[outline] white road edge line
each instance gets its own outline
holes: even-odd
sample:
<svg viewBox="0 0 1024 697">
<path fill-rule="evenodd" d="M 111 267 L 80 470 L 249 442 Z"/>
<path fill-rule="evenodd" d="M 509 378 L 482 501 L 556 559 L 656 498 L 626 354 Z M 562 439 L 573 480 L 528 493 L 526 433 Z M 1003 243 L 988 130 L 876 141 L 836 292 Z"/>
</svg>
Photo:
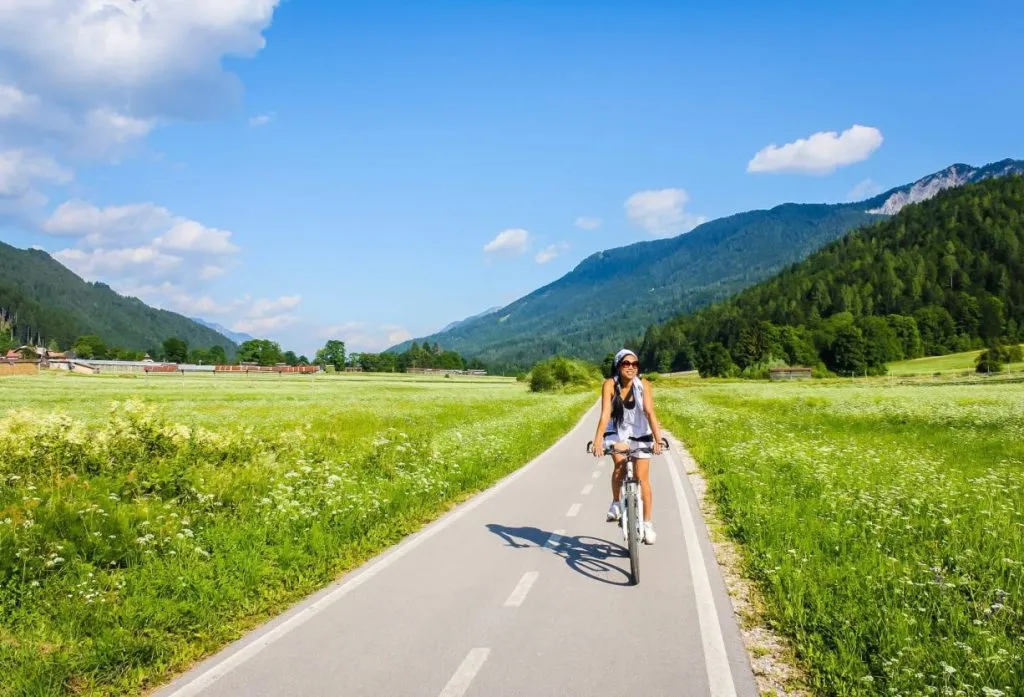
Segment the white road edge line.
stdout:
<svg viewBox="0 0 1024 697">
<path fill-rule="evenodd" d="M 542 459 L 544 454 L 571 438 L 584 423 L 594 406 L 581 417 L 579 422 L 549 448 L 532 460 L 471 499 L 408 537 L 393 548 L 364 567 L 339 581 L 339 585 L 286 619 L 253 641 L 242 646 L 237 650 L 175 690 L 167 692 L 157 691 L 153 697 L 193 697 L 246 661 L 369 580 L 422 543 L 472 511 L 529 471 Z M 216 654 L 208 660 L 215 660 Z"/>
<path fill-rule="evenodd" d="M 581 495 L 585 496 L 590 494 L 593 489 L 594 484 L 587 484 L 583 489 L 581 493 Z"/>
<path fill-rule="evenodd" d="M 488 657 L 490 648 L 474 648 L 469 653 L 441 692 L 439 697 L 460 697 L 464 695 L 473 679 Z"/>
<path fill-rule="evenodd" d="M 566 515 L 568 517 L 573 517 L 577 516 L 579 512 L 581 507 L 581 503 L 574 503 L 567 512 Z"/>
<path fill-rule="evenodd" d="M 669 452 L 665 452 L 670 461 L 669 469 L 677 499 L 694 587 L 704 654 L 710 689 L 710 697 L 736 697 L 736 691 L 712 592 L 707 570 L 690 507 L 679 473 L 676 458 Z"/>
<path fill-rule="evenodd" d="M 517 607 L 522 604 L 527 594 L 538 577 L 538 572 L 534 571 L 530 571 L 525 573 L 504 604 L 505 607 Z"/>
</svg>

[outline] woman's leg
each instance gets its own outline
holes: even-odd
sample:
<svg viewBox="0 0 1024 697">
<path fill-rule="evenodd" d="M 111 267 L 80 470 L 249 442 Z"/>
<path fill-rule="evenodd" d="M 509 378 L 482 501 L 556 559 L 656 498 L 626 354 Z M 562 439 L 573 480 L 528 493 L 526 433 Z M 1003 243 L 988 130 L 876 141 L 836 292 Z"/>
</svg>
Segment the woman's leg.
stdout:
<svg viewBox="0 0 1024 697">
<path fill-rule="evenodd" d="M 652 492 L 649 479 L 649 471 L 650 459 L 636 459 L 635 464 L 637 477 L 640 481 L 644 512 L 644 521 L 648 523 L 651 519 L 652 505 Z"/>
<path fill-rule="evenodd" d="M 613 467 L 611 480 L 612 500 L 616 502 L 619 498 L 620 490 L 625 474 L 625 467 L 626 455 L 613 454 Z"/>
</svg>

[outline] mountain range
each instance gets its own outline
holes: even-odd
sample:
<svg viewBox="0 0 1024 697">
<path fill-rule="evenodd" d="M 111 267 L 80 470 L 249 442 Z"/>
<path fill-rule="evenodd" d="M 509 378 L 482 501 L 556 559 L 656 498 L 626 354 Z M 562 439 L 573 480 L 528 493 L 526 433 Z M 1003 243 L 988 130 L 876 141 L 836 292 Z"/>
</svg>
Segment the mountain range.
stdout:
<svg viewBox="0 0 1024 697">
<path fill-rule="evenodd" d="M 234 332 L 220 324 L 212 322 L 196 317 L 191 317 L 192 320 L 215 331 L 224 336 L 227 337 L 237 344 L 242 344 L 243 342 L 255 339 L 250 334 L 239 332 Z"/>
<path fill-rule="evenodd" d="M 641 335 L 648 326 L 723 300 L 801 260 L 854 229 L 886 219 L 907 205 L 925 200 L 946 189 L 1010 173 L 1024 173 L 1024 160 L 1004 160 L 977 169 L 960 163 L 864 201 L 838 204 L 784 204 L 768 210 L 755 210 L 713 220 L 674 238 L 645 241 L 592 254 L 561 278 L 501 308 L 459 321 L 432 335 L 415 339 L 438 344 L 494 366 L 519 368 L 556 353 L 598 361 L 621 346 L 623 340 Z M 405 350 L 412 342 L 406 341 L 388 350 Z"/>
<path fill-rule="evenodd" d="M 47 343 L 54 340 L 63 348 L 69 348 L 80 335 L 98 335 L 107 345 L 142 351 L 156 349 L 169 337 L 182 338 L 193 348 L 208 348 L 220 344 L 231 357 L 237 348 L 235 342 L 217 331 L 174 312 L 152 308 L 137 298 L 120 295 L 105 284 L 86 282 L 42 250 L 31 249 L 23 250 L 0 242 L 0 323 L 6 328 L 12 327 L 15 340 Z"/>
</svg>

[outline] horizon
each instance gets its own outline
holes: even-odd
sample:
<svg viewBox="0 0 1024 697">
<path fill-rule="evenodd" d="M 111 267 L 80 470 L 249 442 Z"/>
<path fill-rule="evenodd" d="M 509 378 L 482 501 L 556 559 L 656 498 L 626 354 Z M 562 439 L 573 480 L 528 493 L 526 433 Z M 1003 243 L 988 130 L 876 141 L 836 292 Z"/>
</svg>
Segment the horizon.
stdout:
<svg viewBox="0 0 1024 697">
<path fill-rule="evenodd" d="M 1021 98 L 1008 89 L 1014 32 L 1024 8 L 1001 8 L 1000 16 L 946 2 L 918 11 L 876 3 L 808 18 L 795 3 L 766 10 L 746 3 L 732 19 L 715 8 L 682 8 L 653 3 L 627 6 L 524 3 L 511 8 L 457 4 L 342 6 L 319 2 L 242 2 L 217 15 L 185 2 L 173 17 L 152 12 L 161 3 L 111 0 L 109 16 L 88 22 L 78 0 L 46 5 L 63 23 L 22 2 L 0 14 L 0 237 L 17 248 L 39 247 L 80 276 L 189 318 L 197 317 L 310 356 L 329 338 L 343 339 L 350 351 L 378 351 L 513 301 L 557 280 L 597 251 L 688 233 L 705 222 L 791 203 L 844 203 L 866 200 L 958 163 L 978 168 L 1024 153 L 1013 115 Z M 59 61 L 38 46 L 66 45 Z"/>
</svg>

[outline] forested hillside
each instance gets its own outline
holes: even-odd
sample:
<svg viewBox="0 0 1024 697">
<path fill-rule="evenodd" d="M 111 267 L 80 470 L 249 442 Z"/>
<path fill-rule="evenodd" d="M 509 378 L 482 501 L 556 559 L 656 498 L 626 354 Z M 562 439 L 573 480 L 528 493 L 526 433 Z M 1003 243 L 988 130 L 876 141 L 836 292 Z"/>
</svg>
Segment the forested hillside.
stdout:
<svg viewBox="0 0 1024 697">
<path fill-rule="evenodd" d="M 17 343 L 40 340 L 47 343 L 54 341 L 62 348 L 69 348 L 78 336 L 97 335 L 108 345 L 143 350 L 161 345 L 166 338 L 177 337 L 196 348 L 224 347 L 230 356 L 238 347 L 226 337 L 179 314 L 150 307 L 138 299 L 121 296 L 103 283 L 87 283 L 43 251 L 18 249 L 0 242 L 0 321 L 10 328 Z"/>
<path fill-rule="evenodd" d="M 495 312 L 466 320 L 425 340 L 482 360 L 492 367 L 524 367 L 556 353 L 595 360 L 621 346 L 623 340 L 682 311 L 695 309 L 727 297 L 800 259 L 853 228 L 877 218 L 864 212 L 864 205 L 785 204 L 770 210 L 751 211 L 712 221 L 676 238 L 646 241 L 597 253 L 584 260 L 571 273 Z M 404 342 L 391 350 L 404 350 L 411 342 Z"/>
<path fill-rule="evenodd" d="M 925 355 L 935 355 L 1024 340 L 1024 177 L 1013 175 L 945 191 L 928 201 L 907 206 L 895 217 L 851 233 L 767 281 L 747 289 L 733 299 L 650 328 L 642 340 L 641 359 L 647 367 L 664 370 L 698 367 L 706 374 L 730 374 L 738 370 L 763 371 L 773 361 L 825 367 L 842 374 L 881 372 L 886 362 Z"/>
</svg>

